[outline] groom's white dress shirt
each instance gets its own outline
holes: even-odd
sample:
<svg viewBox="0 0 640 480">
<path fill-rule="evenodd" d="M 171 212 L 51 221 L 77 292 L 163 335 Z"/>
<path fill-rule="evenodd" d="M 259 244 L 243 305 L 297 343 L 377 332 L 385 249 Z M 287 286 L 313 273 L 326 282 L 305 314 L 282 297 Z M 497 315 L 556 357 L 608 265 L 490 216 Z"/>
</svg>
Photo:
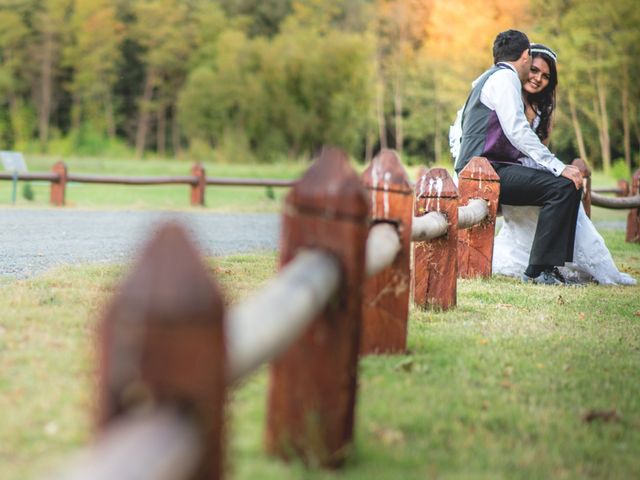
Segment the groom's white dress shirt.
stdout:
<svg viewBox="0 0 640 480">
<path fill-rule="evenodd" d="M 527 165 L 527 158 L 523 163 L 528 166 L 541 168 L 559 176 L 565 167 L 564 163 L 554 156 L 535 134 L 525 116 L 522 95 L 522 85 L 514 67 L 507 63 L 499 63 L 507 67 L 499 70 L 490 76 L 485 83 L 481 92 L 480 101 L 491 110 L 495 111 L 502 129 L 506 137 L 518 150 L 526 155 L 536 165 Z M 462 110 L 459 110 L 455 125 L 450 129 L 450 143 L 454 157 L 457 156 L 461 131 L 461 118 Z"/>
</svg>

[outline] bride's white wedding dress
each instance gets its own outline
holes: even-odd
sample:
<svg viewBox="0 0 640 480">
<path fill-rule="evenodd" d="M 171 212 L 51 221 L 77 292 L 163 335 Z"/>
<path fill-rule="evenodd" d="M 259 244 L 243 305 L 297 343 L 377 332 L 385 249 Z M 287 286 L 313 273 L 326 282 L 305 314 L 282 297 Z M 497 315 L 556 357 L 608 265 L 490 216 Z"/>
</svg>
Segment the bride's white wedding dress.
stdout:
<svg viewBox="0 0 640 480">
<path fill-rule="evenodd" d="M 560 268 L 561 273 L 570 281 L 583 282 L 595 281 L 600 284 L 609 285 L 617 284 L 626 285 L 635 285 L 637 281 L 629 275 L 618 270 L 612 257 L 602 237 L 597 231 L 581 204 L 577 221 L 574 252 L 574 261 Z M 529 207 L 502 205 L 503 225 L 495 239 L 492 264 L 493 274 L 512 276 L 520 278 L 527 266 L 532 243 L 536 228 L 540 207 Z"/>
<path fill-rule="evenodd" d="M 629 275 L 618 270 L 603 239 L 580 203 L 575 236 L 574 261 L 560 268 L 561 273 L 570 281 L 579 282 L 595 281 L 605 285 L 619 284 L 624 285 L 634 285 L 637 281 Z M 530 206 L 517 206 L 501 205 L 503 217 L 503 226 L 495 238 L 492 267 L 493 274 L 505 275 L 520 278 L 528 265 L 529 257 L 537 223 L 540 207 Z M 456 122 L 450 128 L 450 145 L 453 158 L 457 157 L 460 148 L 462 108 L 457 114 Z M 525 157 L 521 159 L 524 166 L 535 168 L 542 168 L 531 159 Z M 534 121 L 534 129 L 539 118 Z"/>
</svg>

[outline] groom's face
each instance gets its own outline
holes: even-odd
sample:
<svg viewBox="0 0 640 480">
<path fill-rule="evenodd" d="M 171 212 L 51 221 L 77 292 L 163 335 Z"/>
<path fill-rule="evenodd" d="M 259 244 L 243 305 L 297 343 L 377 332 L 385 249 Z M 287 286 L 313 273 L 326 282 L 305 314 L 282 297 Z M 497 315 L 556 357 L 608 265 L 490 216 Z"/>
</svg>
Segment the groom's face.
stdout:
<svg viewBox="0 0 640 480">
<path fill-rule="evenodd" d="M 521 81 L 524 84 L 528 79 L 529 74 L 532 62 L 532 59 L 530 49 L 526 49 L 522 54 L 518 62 L 517 67 L 518 74 Z"/>
</svg>

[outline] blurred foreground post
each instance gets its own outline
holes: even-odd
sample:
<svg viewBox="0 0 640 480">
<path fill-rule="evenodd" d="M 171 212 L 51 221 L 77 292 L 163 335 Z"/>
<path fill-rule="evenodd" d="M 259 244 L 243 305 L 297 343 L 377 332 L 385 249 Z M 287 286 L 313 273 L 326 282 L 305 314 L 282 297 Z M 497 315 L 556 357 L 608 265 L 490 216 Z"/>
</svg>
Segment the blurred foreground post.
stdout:
<svg viewBox="0 0 640 480">
<path fill-rule="evenodd" d="M 171 224 L 162 228 L 149 243 L 141 258 L 112 301 L 101 324 L 99 342 L 100 355 L 98 421 L 98 431 L 105 431 L 125 416 L 170 409 L 178 413 L 185 423 L 193 424 L 199 433 L 203 453 L 190 478 L 204 480 L 221 479 L 223 462 L 223 410 L 225 395 L 226 360 L 223 325 L 223 307 L 218 287 L 211 280 L 196 251 L 180 227 Z M 161 458 L 164 452 L 157 451 L 154 457 Z"/>
</svg>

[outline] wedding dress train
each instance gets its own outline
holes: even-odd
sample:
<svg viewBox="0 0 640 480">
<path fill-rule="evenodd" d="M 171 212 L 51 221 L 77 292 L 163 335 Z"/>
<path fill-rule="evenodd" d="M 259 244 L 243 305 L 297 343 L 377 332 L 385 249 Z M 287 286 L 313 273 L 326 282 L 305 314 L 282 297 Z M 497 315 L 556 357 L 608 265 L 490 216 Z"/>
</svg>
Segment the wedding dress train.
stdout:
<svg viewBox="0 0 640 480">
<path fill-rule="evenodd" d="M 636 280 L 629 275 L 619 271 L 602 237 L 597 231 L 581 204 L 578 216 L 574 252 L 574 261 L 560 268 L 561 273 L 570 281 L 584 282 L 593 281 L 605 285 L 636 285 Z M 535 232 L 540 207 L 516 206 L 502 205 L 503 225 L 495 239 L 492 266 L 494 274 L 512 276 L 520 278 L 528 264 L 529 256 Z"/>
</svg>

